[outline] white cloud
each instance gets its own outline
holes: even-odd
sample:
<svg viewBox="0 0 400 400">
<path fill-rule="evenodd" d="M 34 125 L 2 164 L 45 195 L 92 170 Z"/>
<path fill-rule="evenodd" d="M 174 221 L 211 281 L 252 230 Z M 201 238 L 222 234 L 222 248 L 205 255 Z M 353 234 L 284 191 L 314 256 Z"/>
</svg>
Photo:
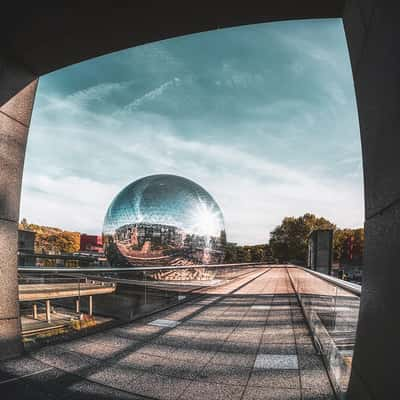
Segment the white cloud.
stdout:
<svg viewBox="0 0 400 400">
<path fill-rule="evenodd" d="M 242 243 L 267 242 L 269 232 L 287 215 L 300 215 L 306 212 L 313 212 L 325 216 L 341 226 L 358 226 L 362 220 L 363 209 L 360 205 L 362 198 L 362 185 L 358 186 L 316 175 L 300 168 L 291 168 L 283 163 L 271 162 L 268 158 L 255 156 L 228 144 L 212 144 L 198 140 L 184 140 L 172 132 L 170 127 L 165 127 L 162 133 L 143 125 L 140 134 L 136 134 L 134 144 L 122 143 L 124 154 L 131 161 L 114 167 L 113 171 L 120 179 L 113 184 L 96 182 L 88 178 L 70 176 L 60 179 L 49 176 L 27 175 L 24 181 L 28 182 L 24 191 L 22 210 L 22 215 L 31 220 L 91 232 L 97 232 L 101 230 L 104 214 L 113 196 L 122 188 L 121 181 L 128 182 L 149 173 L 172 173 L 182 175 L 197 182 L 212 194 L 222 208 L 226 222 L 228 239 Z M 105 134 L 99 126 L 96 134 L 101 135 Z M 124 169 L 130 164 L 129 170 Z"/>
<path fill-rule="evenodd" d="M 86 178 L 72 176 L 68 176 L 61 178 L 56 178 L 46 175 L 42 175 L 30 174 L 28 170 L 23 178 L 26 183 L 23 187 L 21 210 L 21 218 L 26 217 L 30 222 L 52 226 L 57 226 L 67 230 L 75 230 L 88 233 L 99 233 L 101 228 L 106 209 L 119 189 L 116 185 L 108 184 L 102 184 Z"/>
<path fill-rule="evenodd" d="M 262 97 L 264 87 L 281 75 L 280 67 L 271 66 L 261 74 L 242 60 L 218 55 L 214 66 L 210 63 L 198 69 L 176 56 L 178 46 L 154 45 L 137 48 L 125 66 L 132 69 L 130 75 L 140 80 L 149 71 L 146 82 L 140 81 L 145 93 L 137 93 L 133 80 L 126 79 L 121 82 L 108 82 L 88 87 L 65 97 L 59 90 L 38 93 L 39 105 L 34 112 L 28 148 L 24 179 L 21 215 L 31 221 L 91 233 L 100 233 L 105 212 L 114 195 L 132 180 L 153 173 L 171 173 L 184 176 L 197 182 L 212 194 L 223 210 L 229 240 L 245 243 L 267 242 L 269 232 L 286 216 L 312 212 L 325 217 L 343 227 L 361 226 L 363 219 L 363 189 L 359 171 L 360 149 L 346 85 L 352 84 L 341 59 L 321 46 L 299 35 L 287 35 L 279 31 L 277 46 L 283 46 L 294 55 L 287 64 L 289 72 L 299 84 L 295 93 L 290 91 Z M 192 103 L 196 113 L 170 116 L 141 111 L 152 109 L 152 102 L 162 99 L 166 104 L 178 85 L 182 98 L 174 96 L 178 108 Z M 219 93 L 229 93 L 225 98 L 214 103 L 208 83 Z M 257 95 L 247 104 L 249 97 L 241 99 L 240 92 L 251 96 L 251 88 Z M 309 82 L 316 87 L 311 94 L 307 92 Z M 222 117 L 218 119 L 213 107 L 218 107 Z M 158 86 L 153 82 L 165 82 Z"/>
</svg>

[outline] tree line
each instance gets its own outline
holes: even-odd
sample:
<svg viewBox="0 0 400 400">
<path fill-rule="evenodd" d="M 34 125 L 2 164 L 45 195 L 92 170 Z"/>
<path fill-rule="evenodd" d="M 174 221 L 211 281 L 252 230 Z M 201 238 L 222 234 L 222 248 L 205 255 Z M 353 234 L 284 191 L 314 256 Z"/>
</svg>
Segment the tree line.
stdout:
<svg viewBox="0 0 400 400">
<path fill-rule="evenodd" d="M 19 225 L 19 229 L 27 230 L 35 232 L 35 253 L 57 254 L 78 252 L 80 248 L 80 233 L 78 232 L 65 231 L 61 229 L 53 227 L 31 224 L 23 217 Z"/>
<path fill-rule="evenodd" d="M 253 245 L 239 246 L 233 243 L 226 243 L 224 263 L 256 262 L 274 262 L 278 263 L 289 262 L 306 265 L 308 252 L 308 240 L 312 231 L 318 229 L 333 229 L 333 261 L 338 262 L 343 261 L 350 262 L 354 261 L 362 264 L 362 259 L 364 244 L 364 228 L 352 229 L 348 228 L 340 229 L 333 223 L 323 217 L 318 217 L 312 213 L 307 213 L 302 216 L 296 217 L 285 217 L 279 225 L 270 233 L 270 239 L 268 243 L 257 245 Z"/>
<path fill-rule="evenodd" d="M 318 217 L 311 213 L 307 213 L 302 216 L 296 217 L 285 217 L 280 225 L 279 225 L 271 232 L 269 243 L 272 255 L 276 259 L 280 262 L 297 262 L 305 265 L 307 263 L 308 247 L 308 238 L 312 231 L 318 229 L 333 229 L 333 261 L 337 262 L 344 261 L 356 261 L 362 264 L 362 258 L 364 246 L 364 228 L 350 229 L 351 228 L 340 229 L 330 221 L 322 217 Z"/>
<path fill-rule="evenodd" d="M 337 262 L 344 261 L 348 262 L 355 261 L 362 264 L 362 258 L 364 246 L 364 228 L 354 229 L 340 229 L 330 221 L 322 217 L 318 217 L 311 213 L 307 213 L 302 216 L 296 217 L 285 217 L 280 224 L 270 233 L 269 242 L 264 244 L 250 245 L 238 245 L 234 243 L 225 242 L 224 263 L 278 262 L 293 262 L 305 265 L 307 261 L 308 247 L 308 237 L 314 229 L 330 229 L 334 230 L 333 239 L 333 260 Z M 67 231 L 58 228 L 31 224 L 24 218 L 19 225 L 19 229 L 30 230 L 36 232 L 35 243 L 35 253 L 50 253 L 57 254 L 78 252 L 80 247 L 80 233 Z"/>
<path fill-rule="evenodd" d="M 240 263 L 263 262 L 267 262 L 271 261 L 271 252 L 270 248 L 268 244 L 253 245 L 249 245 L 239 246 L 234 243 L 230 243 L 228 242 L 225 246 L 225 250 L 224 263 Z"/>
</svg>

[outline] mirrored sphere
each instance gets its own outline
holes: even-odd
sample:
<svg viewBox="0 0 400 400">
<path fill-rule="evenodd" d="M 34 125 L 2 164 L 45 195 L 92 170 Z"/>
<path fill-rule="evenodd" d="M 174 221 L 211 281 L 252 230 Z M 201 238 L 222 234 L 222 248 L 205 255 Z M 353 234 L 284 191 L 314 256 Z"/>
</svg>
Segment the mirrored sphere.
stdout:
<svg viewBox="0 0 400 400">
<path fill-rule="evenodd" d="M 105 252 L 110 264 L 114 266 L 145 266 L 211 264 L 222 262 L 223 256 L 223 248 L 226 240 L 223 216 L 219 206 L 209 193 L 193 181 L 179 176 L 163 174 L 144 177 L 126 186 L 114 199 L 109 207 L 104 220 L 103 233 Z"/>
</svg>

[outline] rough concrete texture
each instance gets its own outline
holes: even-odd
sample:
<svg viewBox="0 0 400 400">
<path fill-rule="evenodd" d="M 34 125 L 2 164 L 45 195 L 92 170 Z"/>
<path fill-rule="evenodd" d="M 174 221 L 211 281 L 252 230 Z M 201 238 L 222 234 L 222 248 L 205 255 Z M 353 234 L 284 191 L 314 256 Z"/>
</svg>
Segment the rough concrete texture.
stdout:
<svg viewBox="0 0 400 400">
<path fill-rule="evenodd" d="M 400 181 L 399 177 L 400 165 L 400 158 L 397 150 L 400 145 L 399 127 L 400 123 L 399 105 L 400 101 L 400 54 L 398 47 L 400 36 L 400 8 L 398 2 L 392 1 L 348 1 L 344 13 L 344 24 L 352 63 L 360 123 L 364 169 L 366 216 L 365 230 L 366 234 L 363 274 L 363 284 L 357 337 L 352 366 L 352 373 L 348 394 L 348 399 L 383 399 L 390 398 L 400 390 L 397 375 L 399 354 L 397 340 L 400 324 L 398 316 L 399 301 L 398 290 L 400 271 L 397 267 L 400 256 Z"/>
<path fill-rule="evenodd" d="M 281 332 L 295 329 L 292 325 L 293 316 L 301 315 L 285 267 L 271 270 L 266 269 L 242 280 L 219 295 L 208 295 L 125 326 L 66 343 L 46 347 L 31 353 L 24 358 L 0 364 L 0 390 L 6 396 L 17 393 L 19 399 L 46 398 L 86 398 L 88 391 L 103 391 L 103 398 L 138 398 L 147 397 L 155 399 L 270 399 L 334 398 L 323 363 L 313 348 L 309 348 L 307 353 L 296 352 L 304 345 L 288 340 Z M 179 326 L 161 327 L 148 325 L 152 321 L 160 319 L 171 320 L 178 312 L 181 317 Z M 257 302 L 271 305 L 270 309 L 261 312 L 251 307 Z M 277 339 L 270 345 L 263 335 L 266 330 Z M 306 328 L 297 337 L 310 338 Z M 274 323 L 278 316 L 286 327 Z"/>
<path fill-rule="evenodd" d="M 18 302 L 17 261 L 17 230 L 19 210 L 21 185 L 26 143 L 30 118 L 36 86 L 36 82 L 34 82 L 7 103 L 0 108 L 0 359 L 11 357 L 20 353 L 22 349 L 20 337 L 20 326 Z"/>
</svg>

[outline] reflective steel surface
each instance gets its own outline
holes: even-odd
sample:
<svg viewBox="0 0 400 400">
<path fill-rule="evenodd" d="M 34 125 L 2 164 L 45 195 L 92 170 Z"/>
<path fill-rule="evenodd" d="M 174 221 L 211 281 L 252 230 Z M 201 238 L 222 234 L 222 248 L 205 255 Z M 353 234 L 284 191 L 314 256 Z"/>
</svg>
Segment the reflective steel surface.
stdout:
<svg viewBox="0 0 400 400">
<path fill-rule="evenodd" d="M 189 179 L 173 175 L 151 175 L 138 180 L 126 187 L 114 198 L 105 216 L 103 231 L 103 237 L 106 254 L 111 266 L 136 266 L 212 264 L 221 262 L 223 258 L 223 246 L 226 240 L 223 216 L 218 205 L 209 193 L 200 186 Z"/>
</svg>

